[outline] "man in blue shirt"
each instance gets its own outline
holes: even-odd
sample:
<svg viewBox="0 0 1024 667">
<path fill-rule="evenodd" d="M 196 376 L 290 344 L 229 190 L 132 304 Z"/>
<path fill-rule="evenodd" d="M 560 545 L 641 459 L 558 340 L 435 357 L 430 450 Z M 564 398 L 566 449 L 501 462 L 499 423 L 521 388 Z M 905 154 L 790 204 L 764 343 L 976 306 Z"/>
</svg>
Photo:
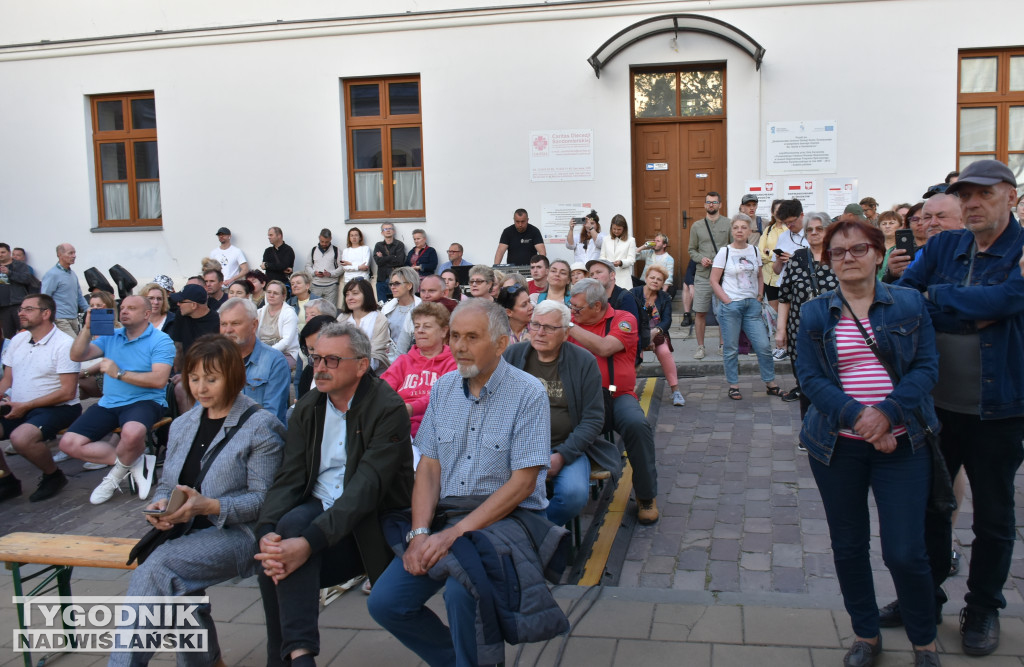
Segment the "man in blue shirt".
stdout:
<svg viewBox="0 0 1024 667">
<path fill-rule="evenodd" d="M 472 266 L 474 263 L 463 258 L 464 247 L 460 243 L 452 242 L 447 252 L 448 260 L 437 267 L 435 272 L 438 276 L 444 271 L 455 266 Z"/>
<path fill-rule="evenodd" d="M 54 322 L 56 327 L 73 338 L 80 332 L 78 313 L 88 309 L 88 305 L 82 293 L 77 275 L 70 267 L 76 262 L 76 250 L 71 244 L 63 243 L 56 247 L 58 262 L 43 276 L 41 291 L 54 299 L 57 309 Z"/>
<path fill-rule="evenodd" d="M 1008 576 L 1015 538 L 1014 477 L 1024 457 L 1024 356 L 1016 352 L 1024 335 L 1024 280 L 1017 268 L 1024 242 L 1024 231 L 1011 214 L 1017 195 L 1015 174 L 1004 164 L 995 160 L 980 160 L 970 164 L 946 191 L 959 197 L 965 230 L 950 230 L 931 238 L 920 255 L 903 275 L 899 284 L 924 292 L 936 332 L 936 344 L 939 354 L 939 380 L 933 391 L 936 412 L 942 424 L 941 447 L 948 470 L 954 478 L 963 465 L 972 489 L 975 537 L 973 541 L 965 609 L 961 618 L 962 649 L 969 655 L 989 655 L 999 646 L 999 610 L 1007 605 L 1001 590 Z M 949 522 L 930 521 L 926 533 L 938 600 L 947 599 L 939 587 L 949 572 Z M 935 554 L 945 554 L 945 562 L 936 566 Z"/>
<path fill-rule="evenodd" d="M 255 305 L 250 299 L 232 298 L 225 302 L 219 310 L 220 322 L 220 332 L 238 345 L 245 365 L 246 381 L 243 393 L 277 416 L 280 421 L 286 424 L 286 414 L 289 400 L 290 370 L 284 354 L 257 339 L 258 315 Z"/>
<path fill-rule="evenodd" d="M 103 396 L 68 428 L 60 443 L 60 448 L 71 457 L 114 466 L 89 498 L 92 505 L 107 502 L 130 472 L 142 500 L 148 497 L 154 479 L 155 455 L 144 455 L 147 432 L 167 408 L 166 389 L 175 355 L 174 345 L 169 336 L 149 324 L 150 304 L 145 297 L 130 295 L 122 300 L 120 311 L 121 328 L 115 329 L 112 336 L 99 336 L 93 342 L 90 330 L 91 312 L 87 313 L 84 326 L 71 347 L 70 358 L 78 362 L 104 357 L 94 368 L 104 375 Z M 122 428 L 117 447 L 101 439 L 118 427 Z"/>
</svg>

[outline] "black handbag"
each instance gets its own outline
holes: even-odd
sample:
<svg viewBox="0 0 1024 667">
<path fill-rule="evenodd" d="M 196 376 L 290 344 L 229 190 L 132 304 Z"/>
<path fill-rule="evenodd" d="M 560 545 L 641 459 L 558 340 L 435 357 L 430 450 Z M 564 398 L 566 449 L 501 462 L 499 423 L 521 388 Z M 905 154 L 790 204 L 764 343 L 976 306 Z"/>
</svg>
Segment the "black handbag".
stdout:
<svg viewBox="0 0 1024 667">
<path fill-rule="evenodd" d="M 957 508 L 957 503 L 953 489 L 952 481 L 940 447 L 938 435 L 929 426 L 920 408 L 914 410 L 914 415 L 924 430 L 926 442 L 932 453 L 932 476 L 927 511 L 942 516 L 947 520 L 951 519 L 953 513 Z M 871 350 L 890 377 L 894 385 L 898 384 L 900 378 L 894 369 L 882 355 L 873 337 L 868 334 L 839 289 L 836 292 L 844 306 L 848 309 L 866 344 Z"/>
<path fill-rule="evenodd" d="M 141 538 L 131 550 L 126 565 L 130 565 L 136 560 L 140 566 L 155 549 L 167 541 L 175 539 L 187 533 L 192 525 L 191 519 L 188 523 L 177 524 L 168 530 L 160 530 L 154 527 Z M 262 408 L 259 404 L 250 406 L 239 418 L 239 422 L 225 432 L 225 436 L 210 453 L 200 471 L 195 483 L 195 488 L 199 491 L 202 482 L 214 460 L 224 447 L 248 419 Z"/>
</svg>

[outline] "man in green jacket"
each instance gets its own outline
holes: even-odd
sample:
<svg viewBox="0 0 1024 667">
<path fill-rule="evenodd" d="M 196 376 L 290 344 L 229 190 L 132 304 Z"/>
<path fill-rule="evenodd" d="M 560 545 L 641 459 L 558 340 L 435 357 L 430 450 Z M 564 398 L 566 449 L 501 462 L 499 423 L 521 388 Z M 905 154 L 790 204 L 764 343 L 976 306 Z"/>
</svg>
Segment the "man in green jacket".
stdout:
<svg viewBox="0 0 1024 667">
<path fill-rule="evenodd" d="M 410 507 L 413 478 L 409 417 L 404 402 L 387 384 L 368 373 L 371 349 L 369 339 L 357 326 L 346 324 L 329 324 L 320 331 L 315 354 L 310 355 L 316 387 L 300 400 L 289 422 L 283 461 L 257 521 L 260 551 L 256 556 L 264 568 L 259 578 L 268 631 L 268 664 L 309 667 L 319 650 L 319 590 L 366 572 L 372 582 L 384 571 L 393 556 L 381 530 L 378 515 L 389 509 Z"/>
</svg>

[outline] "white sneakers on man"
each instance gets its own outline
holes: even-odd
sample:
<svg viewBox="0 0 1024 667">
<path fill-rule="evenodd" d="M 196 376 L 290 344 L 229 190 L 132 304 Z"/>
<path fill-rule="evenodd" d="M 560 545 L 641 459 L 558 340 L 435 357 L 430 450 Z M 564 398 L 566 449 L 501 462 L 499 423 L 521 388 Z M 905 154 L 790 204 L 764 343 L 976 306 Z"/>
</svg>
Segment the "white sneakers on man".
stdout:
<svg viewBox="0 0 1024 667">
<path fill-rule="evenodd" d="M 129 469 L 138 491 L 138 495 L 141 501 L 147 499 L 151 491 L 155 477 L 156 463 L 156 455 L 142 455 Z"/>
<path fill-rule="evenodd" d="M 119 491 L 124 478 L 130 474 L 138 490 L 139 499 L 145 500 L 150 494 L 155 476 L 155 467 L 156 457 L 152 455 L 143 455 L 134 463 L 130 466 L 125 466 L 119 460 L 92 493 L 90 497 L 90 502 L 95 505 L 102 504 L 111 498 L 115 491 Z"/>
<path fill-rule="evenodd" d="M 694 359 L 699 360 L 704 359 L 706 355 L 705 346 L 699 345 L 695 354 L 694 355 Z"/>
</svg>

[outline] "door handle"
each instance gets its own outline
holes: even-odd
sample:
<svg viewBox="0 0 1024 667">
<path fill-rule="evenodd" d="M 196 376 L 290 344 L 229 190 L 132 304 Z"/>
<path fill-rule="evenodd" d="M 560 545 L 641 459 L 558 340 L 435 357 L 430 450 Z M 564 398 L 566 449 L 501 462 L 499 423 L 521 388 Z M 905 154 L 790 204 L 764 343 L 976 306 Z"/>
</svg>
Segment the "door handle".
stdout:
<svg viewBox="0 0 1024 667">
<path fill-rule="evenodd" d="M 681 219 L 682 229 L 687 229 L 687 212 L 685 209 L 681 210 Z"/>
</svg>

